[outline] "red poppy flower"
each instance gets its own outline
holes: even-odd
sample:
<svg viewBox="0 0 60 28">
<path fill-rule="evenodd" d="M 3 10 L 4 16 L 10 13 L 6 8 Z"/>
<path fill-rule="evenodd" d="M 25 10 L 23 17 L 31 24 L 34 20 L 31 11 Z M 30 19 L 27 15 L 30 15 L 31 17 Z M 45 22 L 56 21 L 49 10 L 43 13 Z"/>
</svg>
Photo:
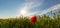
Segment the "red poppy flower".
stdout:
<svg viewBox="0 0 60 28">
<path fill-rule="evenodd" d="M 36 16 L 33 16 L 30 18 L 30 22 L 34 22 L 32 23 L 36 22 Z"/>
</svg>

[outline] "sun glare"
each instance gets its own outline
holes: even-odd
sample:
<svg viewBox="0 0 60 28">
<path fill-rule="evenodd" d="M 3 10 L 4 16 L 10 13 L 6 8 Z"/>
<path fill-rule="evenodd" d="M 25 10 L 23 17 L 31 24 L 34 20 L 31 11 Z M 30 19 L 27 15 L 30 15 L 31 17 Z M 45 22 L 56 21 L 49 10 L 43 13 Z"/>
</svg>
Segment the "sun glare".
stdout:
<svg viewBox="0 0 60 28">
<path fill-rule="evenodd" d="M 27 13 L 26 10 L 21 10 L 20 14 L 21 13 L 23 15 L 25 15 Z"/>
</svg>

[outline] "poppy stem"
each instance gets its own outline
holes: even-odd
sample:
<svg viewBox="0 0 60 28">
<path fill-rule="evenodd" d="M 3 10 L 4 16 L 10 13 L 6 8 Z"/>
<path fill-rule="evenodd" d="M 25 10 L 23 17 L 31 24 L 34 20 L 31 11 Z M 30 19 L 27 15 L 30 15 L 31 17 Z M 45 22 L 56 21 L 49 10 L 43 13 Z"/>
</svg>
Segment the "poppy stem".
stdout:
<svg viewBox="0 0 60 28">
<path fill-rule="evenodd" d="M 36 25 L 34 21 L 34 28 L 36 28 Z"/>
</svg>

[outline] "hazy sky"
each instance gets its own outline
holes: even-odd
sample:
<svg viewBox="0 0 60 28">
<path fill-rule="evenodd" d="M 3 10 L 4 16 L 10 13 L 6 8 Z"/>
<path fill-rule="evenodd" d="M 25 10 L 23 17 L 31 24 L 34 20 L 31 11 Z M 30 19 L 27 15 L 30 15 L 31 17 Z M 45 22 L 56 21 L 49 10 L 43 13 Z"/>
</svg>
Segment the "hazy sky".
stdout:
<svg viewBox="0 0 60 28">
<path fill-rule="evenodd" d="M 23 15 L 34 15 L 35 14 L 40 15 L 45 14 L 49 12 L 50 12 L 51 9 L 53 9 L 53 11 L 59 9 L 60 7 L 60 0 L 0 0 L 0 17 L 13 17 L 17 16 L 22 15 L 20 11 L 23 10 L 27 11 L 25 12 L 27 13 Z"/>
</svg>

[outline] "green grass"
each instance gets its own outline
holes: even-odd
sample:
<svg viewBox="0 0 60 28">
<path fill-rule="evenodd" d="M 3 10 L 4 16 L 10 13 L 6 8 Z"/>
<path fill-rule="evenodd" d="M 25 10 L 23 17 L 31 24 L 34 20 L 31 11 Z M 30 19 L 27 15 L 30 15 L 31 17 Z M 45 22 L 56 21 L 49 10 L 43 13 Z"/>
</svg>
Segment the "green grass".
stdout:
<svg viewBox="0 0 60 28">
<path fill-rule="evenodd" d="M 41 16 L 37 16 L 37 21 L 35 23 L 31 23 L 29 22 L 29 18 L 25 17 L 26 18 L 12 18 L 4 19 L 0 19 L 0 28 L 60 28 L 60 14 L 57 14 L 53 16 L 53 18 L 50 17 L 45 15 Z"/>
</svg>

